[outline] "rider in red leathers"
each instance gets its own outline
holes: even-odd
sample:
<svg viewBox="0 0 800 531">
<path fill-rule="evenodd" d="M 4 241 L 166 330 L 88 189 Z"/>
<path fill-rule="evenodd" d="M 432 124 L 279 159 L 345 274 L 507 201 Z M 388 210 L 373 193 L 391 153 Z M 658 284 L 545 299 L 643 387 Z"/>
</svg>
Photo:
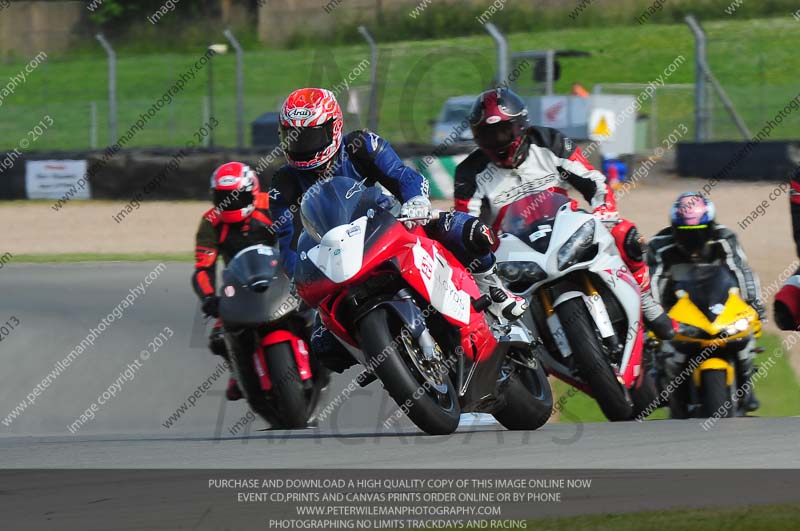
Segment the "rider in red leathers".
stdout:
<svg viewBox="0 0 800 531">
<path fill-rule="evenodd" d="M 619 217 L 613 193 L 606 183 L 606 177 L 592 166 L 571 139 L 552 128 L 529 126 L 527 106 L 520 97 L 507 88 L 497 88 L 483 92 L 474 104 L 469 116 L 470 125 L 478 148 L 456 167 L 455 182 L 455 209 L 480 217 L 496 231 L 500 226 L 507 206 L 519 198 L 545 191 L 567 194 L 567 185 L 577 189 L 590 204 L 596 219 L 614 225 L 610 229 L 623 260 L 640 286 L 643 316 L 648 327 L 661 339 L 670 339 L 675 331 L 673 322 L 651 294 L 649 274 L 644 258 L 643 239 L 633 223 Z"/>
<path fill-rule="evenodd" d="M 776 295 L 774 305 L 774 315 L 777 326 L 783 330 L 800 330 L 800 267 L 786 282 Z M 800 169 L 797 169 L 791 181 L 790 204 L 793 228 L 793 234 L 796 247 L 797 256 L 800 257 Z"/>
<path fill-rule="evenodd" d="M 277 238 L 268 215 L 269 201 L 268 194 L 261 192 L 258 177 L 250 167 L 240 162 L 229 162 L 216 169 L 211 178 L 211 190 L 214 207 L 207 211 L 201 219 L 196 236 L 195 271 L 192 277 L 192 285 L 202 304 L 202 312 L 217 319 L 209 338 L 209 347 L 212 353 L 228 358 L 218 311 L 219 299 L 215 288 L 217 259 L 221 255 L 226 264 L 238 252 L 248 246 L 258 244 L 275 245 Z M 231 376 L 226 393 L 228 400 L 240 400 L 243 396 L 235 379 Z"/>
</svg>

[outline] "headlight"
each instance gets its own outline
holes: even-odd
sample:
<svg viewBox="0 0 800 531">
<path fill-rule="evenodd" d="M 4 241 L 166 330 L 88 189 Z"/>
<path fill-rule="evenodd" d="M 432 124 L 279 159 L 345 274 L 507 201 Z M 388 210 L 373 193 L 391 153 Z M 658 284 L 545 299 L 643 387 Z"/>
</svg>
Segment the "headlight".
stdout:
<svg viewBox="0 0 800 531">
<path fill-rule="evenodd" d="M 557 255 L 557 261 L 558 269 L 562 271 L 576 264 L 577 263 L 590 260 L 597 251 L 597 247 L 594 243 L 595 221 L 596 220 L 592 219 L 585 222 L 562 246 Z"/>
<path fill-rule="evenodd" d="M 498 274 L 502 279 L 510 283 L 525 281 L 532 283 L 538 282 L 545 279 L 547 275 L 543 269 L 535 262 L 526 261 L 528 262 L 505 262 L 499 263 L 497 268 Z"/>
<path fill-rule="evenodd" d="M 510 282 L 515 282 L 519 280 L 522 273 L 522 269 L 519 262 L 505 262 L 499 264 L 497 270 L 500 277 L 504 280 Z"/>
<path fill-rule="evenodd" d="M 745 318 L 740 318 L 731 325 L 725 327 L 725 331 L 728 336 L 735 335 L 742 332 L 746 331 L 750 326 L 750 322 Z"/>
</svg>

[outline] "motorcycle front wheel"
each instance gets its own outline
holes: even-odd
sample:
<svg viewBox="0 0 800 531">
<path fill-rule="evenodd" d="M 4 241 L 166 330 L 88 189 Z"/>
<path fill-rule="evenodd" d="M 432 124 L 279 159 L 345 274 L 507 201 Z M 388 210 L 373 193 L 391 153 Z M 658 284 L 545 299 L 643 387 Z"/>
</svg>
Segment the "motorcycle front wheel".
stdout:
<svg viewBox="0 0 800 531">
<path fill-rule="evenodd" d="M 701 393 L 703 405 L 702 410 L 704 418 L 716 417 L 725 418 L 732 417 L 735 410 L 736 410 L 735 403 L 731 396 L 730 389 L 727 385 L 727 374 L 725 370 L 703 370 L 701 374 Z"/>
<path fill-rule="evenodd" d="M 432 435 L 443 435 L 453 433 L 458 427 L 461 411 L 457 391 L 451 381 L 444 363 L 432 364 L 425 357 L 417 341 L 393 315 L 380 307 L 363 316 L 358 325 L 361 346 L 368 362 L 393 400 L 418 428 Z"/>
<path fill-rule="evenodd" d="M 620 421 L 629 420 L 633 414 L 633 404 L 629 401 L 624 389 L 614 373 L 606 357 L 591 317 L 582 298 L 578 297 L 565 301 L 558 307 L 557 312 L 581 376 L 588 384 L 593 396 L 609 421 Z"/>
<path fill-rule="evenodd" d="M 535 369 L 511 363 L 511 368 L 514 372 L 508 378 L 502 395 L 506 405 L 492 414 L 504 427 L 510 430 L 536 430 L 547 422 L 552 414 L 553 404 L 553 397 L 551 388 L 542 364 L 538 362 Z"/>
<path fill-rule="evenodd" d="M 265 358 L 272 385 L 272 392 L 277 403 L 278 413 L 282 421 L 283 428 L 290 429 L 306 428 L 310 407 L 306 390 L 306 386 L 300 377 L 294 352 L 288 342 L 283 342 L 267 346 L 264 350 Z"/>
<path fill-rule="evenodd" d="M 315 395 L 307 391 L 304 384 L 300 379 L 293 351 L 287 343 L 279 343 L 265 348 L 265 359 L 272 387 L 269 391 L 263 389 L 255 367 L 254 354 L 259 337 L 254 331 L 248 330 L 226 335 L 230 362 L 234 365 L 235 371 L 239 385 L 244 394 L 250 408 L 274 429 L 293 429 L 306 427 L 309 416 L 315 403 L 308 399 Z"/>
</svg>

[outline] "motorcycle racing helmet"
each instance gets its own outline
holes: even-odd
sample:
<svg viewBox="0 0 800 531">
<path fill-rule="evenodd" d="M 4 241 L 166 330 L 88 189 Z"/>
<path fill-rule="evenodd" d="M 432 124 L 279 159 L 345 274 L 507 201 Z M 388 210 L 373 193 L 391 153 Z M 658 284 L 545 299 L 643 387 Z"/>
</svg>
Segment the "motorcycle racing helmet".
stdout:
<svg viewBox="0 0 800 531">
<path fill-rule="evenodd" d="M 687 192 L 680 195 L 673 204 L 670 217 L 672 233 L 678 247 L 688 254 L 693 254 L 701 251 L 712 235 L 715 227 L 715 207 L 712 201 L 697 192 Z"/>
<path fill-rule="evenodd" d="M 260 190 L 259 181 L 254 171 L 247 165 L 240 162 L 228 162 L 217 168 L 211 176 L 211 189 L 212 201 L 218 214 L 224 223 L 238 223 L 243 221 L 252 214 L 255 209 L 255 198 Z"/>
<path fill-rule="evenodd" d="M 304 88 L 293 91 L 287 98 L 280 111 L 279 131 L 284 154 L 289 165 L 300 170 L 308 170 L 321 167 L 333 159 L 341 147 L 343 138 L 343 117 L 341 109 L 333 93 L 325 89 L 313 88 Z"/>
<path fill-rule="evenodd" d="M 800 330 L 800 270 L 791 276 L 776 294 L 774 300 L 774 314 L 775 322 L 779 329 L 784 330 Z"/>
<path fill-rule="evenodd" d="M 525 158 L 527 150 L 526 131 L 529 125 L 527 108 L 523 99 L 508 88 L 500 87 L 483 92 L 473 105 L 468 118 L 475 141 L 479 148 L 497 165 L 504 168 L 513 168 L 518 166 Z"/>
</svg>

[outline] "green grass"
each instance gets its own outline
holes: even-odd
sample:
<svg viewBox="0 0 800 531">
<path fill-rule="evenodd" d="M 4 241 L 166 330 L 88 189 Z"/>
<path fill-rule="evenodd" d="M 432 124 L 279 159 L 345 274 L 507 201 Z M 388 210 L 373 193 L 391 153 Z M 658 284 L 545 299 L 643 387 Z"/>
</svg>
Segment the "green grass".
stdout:
<svg viewBox="0 0 800 531">
<path fill-rule="evenodd" d="M 191 253 L 63 253 L 61 254 L 52 253 L 48 254 L 24 254 L 14 255 L 14 263 L 57 263 L 80 262 L 108 262 L 112 261 L 131 262 L 153 261 L 166 262 L 164 261 L 179 262 L 190 262 L 194 259 Z"/>
<path fill-rule="evenodd" d="M 754 415 L 766 417 L 800 416 L 800 384 L 784 352 L 784 356 L 775 356 L 776 363 L 760 377 L 755 388 L 762 407 Z M 594 400 L 586 395 L 579 392 L 567 400 L 560 416 L 560 422 L 606 422 L 605 418 Z M 773 359 L 776 349 L 780 350 L 781 337 L 774 334 L 765 334 L 757 343 L 767 350 L 756 357 L 756 364 L 765 363 L 769 359 Z M 668 408 L 661 408 L 647 418 L 650 420 L 669 418 Z M 559 381 L 553 387 L 555 395 L 562 396 L 569 390 L 569 386 Z"/>
<path fill-rule="evenodd" d="M 698 531 L 784 531 L 797 528 L 800 517 L 800 504 L 782 505 L 752 506 L 732 509 L 714 508 L 616 514 L 592 515 L 558 518 L 546 518 L 528 521 L 527 529 L 538 531 Z M 462 529 L 480 529 L 476 527 L 465 527 Z"/>
<path fill-rule="evenodd" d="M 490 84 L 494 71 L 494 45 L 488 36 L 478 35 L 446 39 L 398 42 L 382 45 L 383 95 L 380 110 L 380 132 L 394 142 L 429 141 L 430 128 L 426 121 L 436 115 L 446 97 L 477 93 Z M 646 83 L 656 79 L 679 54 L 687 59 L 667 81 L 686 84 L 693 81 L 693 41 L 685 24 L 649 24 L 629 26 L 580 28 L 509 34 L 511 51 L 553 47 L 590 51 L 593 57 L 562 59 L 562 77 L 555 89 L 564 94 L 574 81 L 590 87 L 597 83 L 622 82 Z M 710 36 L 709 61 L 751 128 L 756 130 L 797 92 L 795 73 L 800 69 L 798 22 L 788 14 L 781 18 L 715 21 L 704 24 Z M 107 142 L 106 65 L 102 58 L 81 56 L 71 60 L 56 58 L 41 66 L 2 103 L 4 119 L 0 125 L 2 148 L 13 148 L 46 113 L 56 122 L 29 149 L 81 149 L 89 145 L 89 101 L 98 102 L 100 144 Z M 252 46 L 245 55 L 245 114 L 247 123 L 263 112 L 274 110 L 293 88 L 310 85 L 333 86 L 345 79 L 369 53 L 365 45 L 278 50 Z M 132 56 L 120 53 L 118 66 L 119 134 L 123 133 L 203 52 L 198 49 L 196 53 L 166 53 Z M 207 67 L 133 139 L 129 146 L 183 146 L 202 123 L 202 101 L 207 92 Z M 229 146 L 235 144 L 235 58 L 231 53 L 213 58 L 217 144 Z M 688 90 L 659 100 L 659 137 L 681 122 L 692 128 L 692 98 Z M 796 112 L 775 131 L 773 139 L 800 136 L 800 112 Z M 715 111 L 714 131 L 716 136 L 731 136 L 733 129 L 726 117 Z M 20 72 L 23 61 L 0 65 L 0 80 Z M 363 70 L 351 83 L 364 86 L 369 81 L 369 69 Z M 643 111 L 652 111 L 648 102 Z"/>
</svg>

